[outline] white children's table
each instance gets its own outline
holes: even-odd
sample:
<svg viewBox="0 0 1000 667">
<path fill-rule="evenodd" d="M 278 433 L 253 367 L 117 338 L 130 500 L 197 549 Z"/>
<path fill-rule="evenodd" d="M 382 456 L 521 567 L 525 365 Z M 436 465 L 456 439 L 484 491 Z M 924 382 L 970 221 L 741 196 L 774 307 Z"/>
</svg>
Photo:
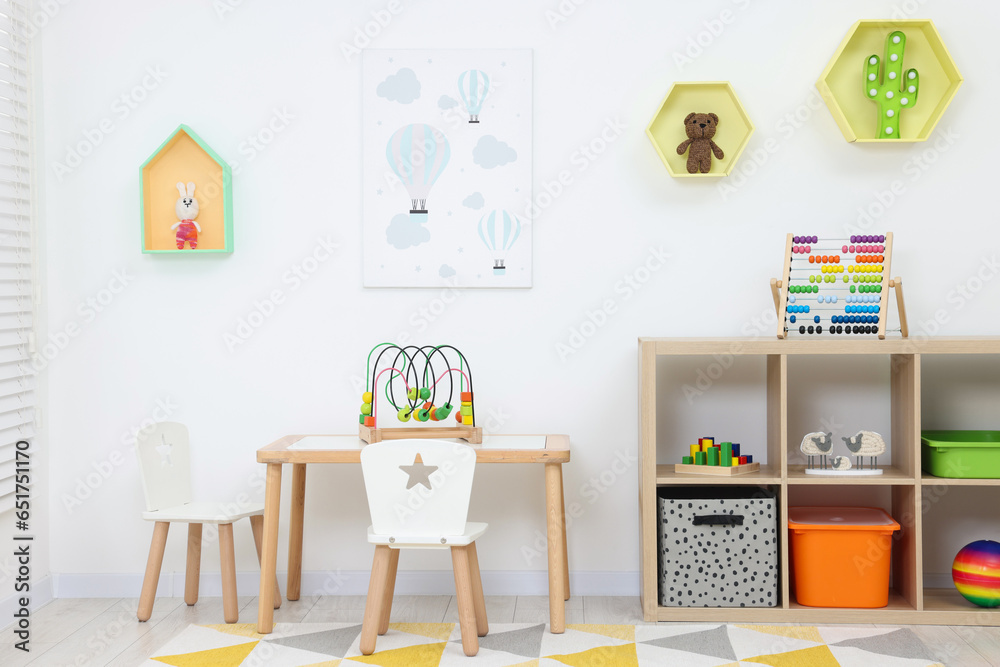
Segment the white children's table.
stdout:
<svg viewBox="0 0 1000 667">
<path fill-rule="evenodd" d="M 267 465 L 257 631 L 261 634 L 270 634 L 273 626 L 274 597 L 279 511 L 282 469 L 283 464 L 292 464 L 292 488 L 290 516 L 288 574 L 286 598 L 293 601 L 300 598 L 306 468 L 307 464 L 346 463 L 360 464 L 360 450 L 368 445 L 357 436 L 339 435 L 288 435 L 256 451 L 257 461 Z M 563 633 L 565 626 L 565 601 L 570 597 L 562 469 L 562 464 L 570 460 L 569 437 L 565 435 L 484 435 L 482 444 L 471 446 L 477 451 L 477 463 L 544 463 L 545 494 L 547 529 L 550 628 L 552 633 Z"/>
</svg>

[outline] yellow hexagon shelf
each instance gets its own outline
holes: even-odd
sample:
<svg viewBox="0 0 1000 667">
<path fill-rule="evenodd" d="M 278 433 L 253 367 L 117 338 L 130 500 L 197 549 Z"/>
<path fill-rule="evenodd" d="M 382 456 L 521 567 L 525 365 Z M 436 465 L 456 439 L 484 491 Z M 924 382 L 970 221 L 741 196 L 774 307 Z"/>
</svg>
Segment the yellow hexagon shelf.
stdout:
<svg viewBox="0 0 1000 667">
<path fill-rule="evenodd" d="M 963 80 L 939 33 L 930 19 L 904 19 L 900 20 L 860 20 L 852 26 L 829 62 L 816 85 L 847 142 L 913 142 L 926 140 L 932 133 Z M 905 82 L 905 87 L 895 82 L 897 77 Z"/>
<path fill-rule="evenodd" d="M 729 175 L 754 131 L 754 126 L 729 82 L 675 82 L 667 93 L 657 112 L 645 130 L 671 177 L 709 178 Z M 687 173 L 688 153 L 678 154 L 677 147 L 687 139 L 684 127 L 685 116 L 691 113 L 715 113 L 719 118 L 718 128 L 713 140 L 725 155 L 721 160 L 713 156 L 711 170 L 707 173 Z"/>
</svg>

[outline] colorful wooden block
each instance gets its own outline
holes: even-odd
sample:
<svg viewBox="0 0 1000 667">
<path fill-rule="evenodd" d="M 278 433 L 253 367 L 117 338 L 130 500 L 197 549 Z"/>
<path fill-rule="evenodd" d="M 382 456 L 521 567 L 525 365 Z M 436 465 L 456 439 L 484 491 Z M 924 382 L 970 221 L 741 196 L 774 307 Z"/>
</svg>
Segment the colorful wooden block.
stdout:
<svg viewBox="0 0 1000 667">
<path fill-rule="evenodd" d="M 460 392 L 460 398 L 461 402 L 470 402 L 473 400 L 472 396 L 472 392 Z"/>
<path fill-rule="evenodd" d="M 731 463 L 731 467 L 737 467 L 740 463 L 738 458 L 734 457 L 730 459 Z"/>
<path fill-rule="evenodd" d="M 359 424 L 364 425 L 365 423 L 366 415 L 362 414 L 360 414 L 359 417 Z"/>
<path fill-rule="evenodd" d="M 697 452 L 702 451 L 703 451 L 700 446 L 701 445 L 690 445 L 689 448 L 691 457 L 694 457 Z"/>
<path fill-rule="evenodd" d="M 695 465 L 705 465 L 706 461 L 706 452 L 698 452 L 695 456 Z"/>
<path fill-rule="evenodd" d="M 685 464 L 689 465 L 694 463 L 694 457 L 692 456 L 684 456 L 686 457 L 682 457 L 682 463 Z"/>
<path fill-rule="evenodd" d="M 472 416 L 468 416 L 464 415 L 462 417 L 462 421 L 463 425 L 473 425 L 473 420 Z"/>
<path fill-rule="evenodd" d="M 375 427 L 375 421 L 374 417 L 370 416 L 366 416 L 365 418 L 364 416 L 364 425 L 370 427 Z"/>
<path fill-rule="evenodd" d="M 747 458 L 746 456 L 740 456 L 739 459 L 739 465 L 743 465 L 748 463 Z"/>
<path fill-rule="evenodd" d="M 731 462 L 733 457 L 732 452 L 732 444 L 727 442 L 722 444 L 721 449 L 721 465 L 726 466 L 730 466 L 733 464 Z"/>
<path fill-rule="evenodd" d="M 740 456 L 740 443 L 733 443 L 732 446 L 732 454 L 735 458 Z"/>
<path fill-rule="evenodd" d="M 746 455 L 747 462 L 748 464 L 752 464 L 753 462 L 753 456 L 751 455 Z"/>
<path fill-rule="evenodd" d="M 719 458 L 718 451 L 715 447 L 710 447 L 706 453 L 706 457 L 707 465 L 712 466 L 719 466 Z"/>
<path fill-rule="evenodd" d="M 460 409 L 461 413 L 463 417 L 472 415 L 472 407 L 463 405 Z"/>
</svg>

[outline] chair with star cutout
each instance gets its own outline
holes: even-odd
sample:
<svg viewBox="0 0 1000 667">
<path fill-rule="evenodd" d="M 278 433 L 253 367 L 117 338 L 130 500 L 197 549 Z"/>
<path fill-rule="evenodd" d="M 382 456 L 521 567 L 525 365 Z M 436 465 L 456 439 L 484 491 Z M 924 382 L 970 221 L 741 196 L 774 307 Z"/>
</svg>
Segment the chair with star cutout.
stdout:
<svg viewBox="0 0 1000 667">
<path fill-rule="evenodd" d="M 365 656 L 374 653 L 377 635 L 384 635 L 388 629 L 400 549 L 451 549 L 463 648 L 466 656 L 475 656 L 479 648 L 478 638 L 489 632 L 475 540 L 486 532 L 487 524 L 466 522 L 476 461 L 476 450 L 465 444 L 431 440 L 395 440 L 365 446 L 361 452 L 361 462 L 372 522 L 368 530 L 368 541 L 376 545 L 360 641 L 360 650 Z"/>
<path fill-rule="evenodd" d="M 260 557 L 264 504 L 258 503 L 192 502 L 189 435 L 187 427 L 180 423 L 160 422 L 137 436 L 136 449 L 147 511 L 142 514 L 142 519 L 155 522 L 137 613 L 138 621 L 147 621 L 151 616 L 170 522 L 188 523 L 188 535 L 184 602 L 193 606 L 198 599 L 203 524 L 216 524 L 218 529 L 222 582 L 224 618 L 226 623 L 237 623 L 238 617 L 235 559 L 233 537 L 233 522 L 249 517 L 259 561 Z M 275 579 L 275 608 L 279 608 L 281 596 Z"/>
</svg>

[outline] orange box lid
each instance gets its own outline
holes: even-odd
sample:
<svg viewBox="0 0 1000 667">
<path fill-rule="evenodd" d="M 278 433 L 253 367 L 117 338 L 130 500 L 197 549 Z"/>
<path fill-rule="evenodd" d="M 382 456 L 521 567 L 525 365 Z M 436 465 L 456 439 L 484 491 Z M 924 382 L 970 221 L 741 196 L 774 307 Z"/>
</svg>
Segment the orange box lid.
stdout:
<svg viewBox="0 0 1000 667">
<path fill-rule="evenodd" d="M 879 508 L 841 507 L 790 507 L 788 527 L 799 530 L 898 530 L 902 527 L 885 511 Z"/>
</svg>

